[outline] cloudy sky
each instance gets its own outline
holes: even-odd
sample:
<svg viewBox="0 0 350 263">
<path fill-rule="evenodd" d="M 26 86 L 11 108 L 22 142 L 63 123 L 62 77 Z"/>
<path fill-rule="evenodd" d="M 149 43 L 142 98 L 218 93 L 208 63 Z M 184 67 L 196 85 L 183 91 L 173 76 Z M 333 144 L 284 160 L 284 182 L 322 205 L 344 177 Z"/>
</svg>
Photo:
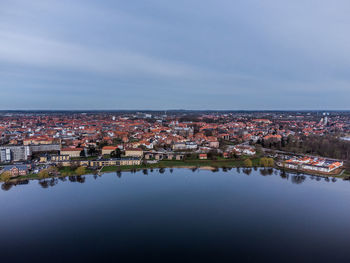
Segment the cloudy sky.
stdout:
<svg viewBox="0 0 350 263">
<path fill-rule="evenodd" d="M 350 0 L 295 0 L 291 1 L 271 0 L 179 0 L 175 1 L 153 0 L 136 1 L 44 0 L 0 0 L 0 109 L 219 109 L 245 110 L 256 109 L 350 109 Z"/>
</svg>

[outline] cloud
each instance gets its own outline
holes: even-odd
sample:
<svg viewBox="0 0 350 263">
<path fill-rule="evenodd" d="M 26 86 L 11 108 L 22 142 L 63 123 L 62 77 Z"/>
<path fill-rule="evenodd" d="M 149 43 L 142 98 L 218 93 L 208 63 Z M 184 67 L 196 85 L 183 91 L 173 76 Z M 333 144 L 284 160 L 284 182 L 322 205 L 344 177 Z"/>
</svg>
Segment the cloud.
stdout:
<svg viewBox="0 0 350 263">
<path fill-rule="evenodd" d="M 95 49 L 68 43 L 60 42 L 38 37 L 6 33 L 0 32 L 0 38 L 2 41 L 0 47 L 0 59 L 7 62 L 32 66 L 45 67 L 49 67 L 82 71 L 87 71 L 99 73 L 116 74 L 156 74 L 162 76 L 170 76 L 168 77 L 180 76 L 185 77 L 195 73 L 196 70 L 188 66 L 170 62 L 125 50 L 117 49 L 105 50 L 107 49 Z"/>
<path fill-rule="evenodd" d="M 317 107 L 329 105 L 349 108 L 343 98 L 350 96 L 349 84 L 350 38 L 347 27 L 350 22 L 347 12 L 350 5 L 347 1 L 342 1 L 300 0 L 285 2 L 274 0 L 240 0 L 236 1 L 222 0 L 215 1 L 181 0 L 170 3 L 158 0 L 140 1 L 136 4 L 129 1 L 71 1 L 39 0 L 35 1 L 3 0 L 0 4 L 0 90 L 9 87 L 6 93 L 8 105 L 23 105 L 23 98 L 16 93 L 28 91 L 28 99 L 42 93 L 43 108 L 61 104 L 59 100 L 65 100 L 64 107 L 77 106 L 78 102 L 70 98 L 81 94 L 83 101 L 94 102 L 94 107 L 105 108 L 108 99 L 118 96 L 121 106 L 131 108 L 157 108 L 166 106 L 186 108 L 279 108 Z M 52 95 L 59 92 L 63 93 L 58 96 Z"/>
</svg>

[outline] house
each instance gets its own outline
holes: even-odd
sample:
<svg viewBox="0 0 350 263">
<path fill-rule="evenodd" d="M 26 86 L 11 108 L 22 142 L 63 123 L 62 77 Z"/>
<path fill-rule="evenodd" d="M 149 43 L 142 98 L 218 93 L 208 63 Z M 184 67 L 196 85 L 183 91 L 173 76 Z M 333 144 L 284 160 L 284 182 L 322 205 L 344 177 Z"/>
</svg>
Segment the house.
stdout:
<svg viewBox="0 0 350 263">
<path fill-rule="evenodd" d="M 237 145 L 233 147 L 234 152 L 235 152 L 239 155 L 244 154 L 242 155 L 247 155 L 251 156 L 256 154 L 256 152 L 254 148 L 255 147 L 253 147 L 246 145 Z"/>
<path fill-rule="evenodd" d="M 214 148 L 219 148 L 219 141 L 209 141 L 209 147 Z"/>
<path fill-rule="evenodd" d="M 229 158 L 230 156 L 231 155 L 227 152 L 224 152 L 223 155 L 224 158 Z"/>
<path fill-rule="evenodd" d="M 163 158 L 163 154 L 158 154 L 160 153 L 156 154 L 155 155 L 155 159 L 158 160 L 162 160 Z"/>
<path fill-rule="evenodd" d="M 49 160 L 48 159 L 47 155 L 42 155 L 44 156 L 40 156 L 39 161 L 41 163 L 45 163 Z"/>
<path fill-rule="evenodd" d="M 206 153 L 203 153 L 199 154 L 199 159 L 204 160 L 208 159 L 207 158 L 207 154 Z"/>
<path fill-rule="evenodd" d="M 145 159 L 148 160 L 154 158 L 154 155 L 151 153 L 146 153 L 145 155 Z"/>
<path fill-rule="evenodd" d="M 164 159 L 171 160 L 175 157 L 174 156 L 173 154 L 166 154 L 164 157 Z"/>
<path fill-rule="evenodd" d="M 173 144 L 172 149 L 176 151 L 177 150 L 182 150 L 186 149 L 186 145 L 185 142 L 177 142 Z"/>
<path fill-rule="evenodd" d="M 184 155 L 179 154 L 177 155 L 176 156 L 176 160 L 183 160 L 184 159 Z"/>
</svg>

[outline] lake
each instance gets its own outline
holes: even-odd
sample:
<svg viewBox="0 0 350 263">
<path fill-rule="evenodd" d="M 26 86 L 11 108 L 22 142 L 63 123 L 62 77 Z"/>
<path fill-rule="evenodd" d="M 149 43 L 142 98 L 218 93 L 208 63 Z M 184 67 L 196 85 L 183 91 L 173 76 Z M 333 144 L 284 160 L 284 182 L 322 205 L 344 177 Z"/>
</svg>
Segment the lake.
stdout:
<svg viewBox="0 0 350 263">
<path fill-rule="evenodd" d="M 0 220 L 0 250 L 1 262 L 84 262 L 89 261 L 128 262 L 132 261 L 145 262 L 162 261 L 197 262 L 201 261 L 228 262 L 350 262 L 350 181 L 332 180 L 305 175 L 286 174 L 274 169 L 234 169 L 228 170 L 211 171 L 205 170 L 175 169 L 114 173 L 105 174 L 101 176 L 91 175 L 44 181 L 31 181 L 18 186 L 2 185 L 0 192 L 1 215 Z"/>
</svg>

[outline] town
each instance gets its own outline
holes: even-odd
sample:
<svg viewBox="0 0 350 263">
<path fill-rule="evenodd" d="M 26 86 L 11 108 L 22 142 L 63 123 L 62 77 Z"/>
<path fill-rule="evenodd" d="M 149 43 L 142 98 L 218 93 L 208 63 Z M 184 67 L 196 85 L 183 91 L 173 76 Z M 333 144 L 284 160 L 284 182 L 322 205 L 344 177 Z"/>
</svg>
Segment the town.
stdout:
<svg viewBox="0 0 350 263">
<path fill-rule="evenodd" d="M 350 158 L 350 142 L 348 138 L 350 131 L 350 114 L 346 112 L 204 112 L 186 111 L 108 112 L 101 111 L 97 112 L 0 112 L 0 166 L 1 180 L 5 182 L 14 178 L 47 178 L 51 176 L 88 173 L 152 167 L 182 167 L 189 166 L 230 167 L 239 166 L 250 167 L 254 166 L 275 167 L 325 175 L 347 174 L 347 162 Z"/>
</svg>

